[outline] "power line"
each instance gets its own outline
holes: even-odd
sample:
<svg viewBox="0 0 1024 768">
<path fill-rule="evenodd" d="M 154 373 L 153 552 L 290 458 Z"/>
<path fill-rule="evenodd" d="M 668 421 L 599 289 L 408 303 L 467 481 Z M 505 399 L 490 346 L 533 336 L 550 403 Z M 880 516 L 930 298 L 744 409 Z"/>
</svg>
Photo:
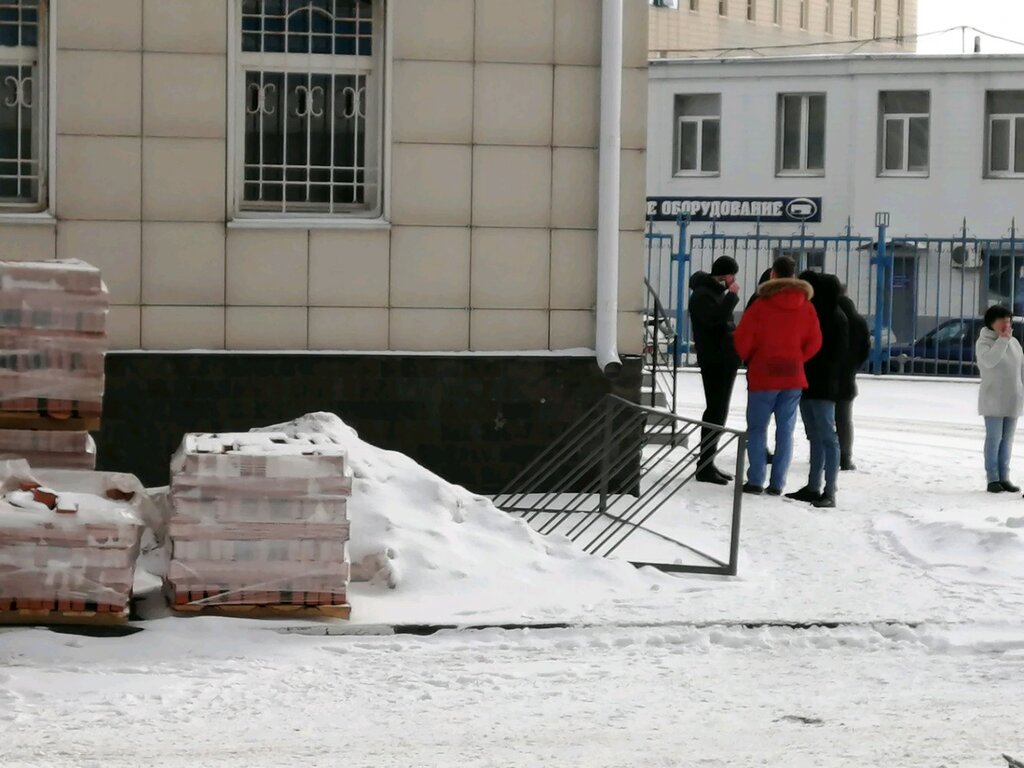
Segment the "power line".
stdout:
<svg viewBox="0 0 1024 768">
<path fill-rule="evenodd" d="M 840 46 L 855 46 L 855 50 L 872 43 L 914 41 L 933 36 L 958 31 L 973 31 L 986 37 L 1017 45 L 1024 47 L 1024 41 L 1009 38 L 993 34 L 969 25 L 959 25 L 949 28 L 930 32 L 905 35 L 839 40 L 747 46 L 729 46 L 710 48 L 666 48 L 652 49 L 652 53 L 712 53 L 717 52 L 721 54 L 737 51 L 749 51 L 753 53 L 769 50 L 821 48 Z"/>
</svg>

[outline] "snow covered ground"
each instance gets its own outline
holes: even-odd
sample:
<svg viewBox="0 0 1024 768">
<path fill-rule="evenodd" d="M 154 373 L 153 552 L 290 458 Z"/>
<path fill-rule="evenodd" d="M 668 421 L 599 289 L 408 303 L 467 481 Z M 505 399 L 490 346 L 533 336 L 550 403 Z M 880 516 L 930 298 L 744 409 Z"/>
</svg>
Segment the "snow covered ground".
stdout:
<svg viewBox="0 0 1024 768">
<path fill-rule="evenodd" d="M 9 766 L 721 766 L 999 766 L 1001 752 L 1024 755 L 1024 498 L 983 493 L 981 421 L 975 414 L 976 383 L 865 380 L 855 408 L 857 473 L 842 475 L 838 509 L 825 512 L 775 498 L 744 498 L 740 575 L 734 579 L 642 573 L 613 563 L 587 563 L 558 542 L 540 542 L 516 525 L 505 531 L 523 546 L 489 553 L 477 551 L 499 524 L 484 502 L 418 475 L 415 481 L 443 535 L 403 527 L 402 496 L 393 488 L 375 531 L 396 530 L 398 585 L 392 590 L 383 579 L 353 588 L 354 630 L 383 622 L 568 622 L 577 626 L 561 630 L 444 632 L 430 636 L 333 636 L 279 632 L 279 624 L 202 617 L 148 621 L 145 630 L 126 638 L 86 638 L 36 629 L 0 632 L 0 765 Z M 686 489 L 675 513 L 713 520 L 729 502 L 729 490 L 696 484 Z M 682 413 L 698 417 L 703 405 L 695 375 L 681 375 Z M 363 480 L 403 465 L 382 453 L 365 456 Z M 807 450 L 800 439 L 788 488 L 803 484 Z M 444 511 L 461 508 L 476 524 L 471 536 Z M 730 425 L 743 426 L 744 392 L 735 395 Z M 1024 444 L 1015 463 L 1024 481 Z"/>
</svg>

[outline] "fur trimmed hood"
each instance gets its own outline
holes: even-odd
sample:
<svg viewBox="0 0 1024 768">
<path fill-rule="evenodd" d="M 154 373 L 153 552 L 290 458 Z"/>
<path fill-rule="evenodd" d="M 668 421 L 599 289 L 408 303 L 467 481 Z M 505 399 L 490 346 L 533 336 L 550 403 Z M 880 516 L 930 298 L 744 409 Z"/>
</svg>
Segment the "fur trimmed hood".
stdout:
<svg viewBox="0 0 1024 768">
<path fill-rule="evenodd" d="M 812 299 L 814 295 L 814 289 L 807 281 L 796 278 L 775 278 L 762 283 L 758 289 L 758 296 L 761 298 L 768 298 L 789 289 L 796 289 L 802 292 L 808 301 Z"/>
</svg>

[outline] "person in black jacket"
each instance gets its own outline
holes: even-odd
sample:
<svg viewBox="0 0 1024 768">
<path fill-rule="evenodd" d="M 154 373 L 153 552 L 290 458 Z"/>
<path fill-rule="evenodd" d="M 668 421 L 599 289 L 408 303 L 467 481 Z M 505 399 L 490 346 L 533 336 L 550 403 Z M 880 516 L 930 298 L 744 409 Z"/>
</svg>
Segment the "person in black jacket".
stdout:
<svg viewBox="0 0 1024 768">
<path fill-rule="evenodd" d="M 865 318 L 858 313 L 855 305 L 846 293 L 846 286 L 842 285 L 838 303 L 839 308 L 847 318 L 849 331 L 849 346 L 843 367 L 838 398 L 836 402 L 836 428 L 840 444 L 840 469 L 846 471 L 856 470 L 853 460 L 853 436 L 852 409 L 853 401 L 857 395 L 856 374 L 869 356 L 871 345 L 871 334 Z"/>
<path fill-rule="evenodd" d="M 689 312 L 705 396 L 706 408 L 702 417 L 703 422 L 724 426 L 726 420 L 733 387 L 740 361 L 733 345 L 735 325 L 733 316 L 739 300 L 739 286 L 734 276 L 740 271 L 737 262 L 727 255 L 714 260 L 710 274 L 701 270 L 693 274 L 690 280 Z M 696 477 L 700 481 L 723 485 L 732 480 L 732 476 L 718 469 L 713 462 L 717 449 L 719 433 L 702 427 L 700 455 Z"/>
<path fill-rule="evenodd" d="M 840 394 L 842 376 L 849 349 L 849 328 L 847 318 L 838 305 L 842 285 L 837 277 L 808 271 L 801 274 L 800 278 L 811 283 L 814 290 L 813 304 L 817 313 L 822 334 L 822 346 L 819 352 L 804 365 L 809 387 L 803 391 L 800 406 L 801 415 L 810 445 L 810 471 L 807 485 L 786 497 L 810 502 L 816 507 L 830 508 L 835 506 L 836 484 L 840 463 L 840 449 L 835 420 L 835 406 Z"/>
</svg>

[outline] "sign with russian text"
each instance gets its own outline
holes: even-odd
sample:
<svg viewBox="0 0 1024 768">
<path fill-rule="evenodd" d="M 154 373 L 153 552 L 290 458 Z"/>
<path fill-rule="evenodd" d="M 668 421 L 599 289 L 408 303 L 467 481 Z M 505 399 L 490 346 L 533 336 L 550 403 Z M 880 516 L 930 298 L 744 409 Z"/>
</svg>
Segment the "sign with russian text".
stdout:
<svg viewBox="0 0 1024 768">
<path fill-rule="evenodd" d="M 647 219 L 657 221 L 675 221 L 679 215 L 687 215 L 691 221 L 704 222 L 747 222 L 782 223 L 820 222 L 822 218 L 822 198 L 818 197 L 647 197 Z"/>
</svg>

